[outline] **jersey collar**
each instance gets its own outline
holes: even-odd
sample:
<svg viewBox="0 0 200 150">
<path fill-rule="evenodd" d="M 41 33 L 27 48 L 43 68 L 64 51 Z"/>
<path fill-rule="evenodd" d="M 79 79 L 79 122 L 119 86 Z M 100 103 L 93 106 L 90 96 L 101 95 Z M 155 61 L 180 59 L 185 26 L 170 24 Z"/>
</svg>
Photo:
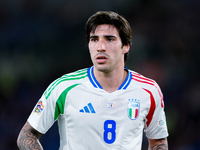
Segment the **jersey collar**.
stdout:
<svg viewBox="0 0 200 150">
<path fill-rule="evenodd" d="M 92 85 L 96 88 L 103 89 L 102 87 L 96 79 L 93 72 L 94 66 L 91 67 L 87 69 L 89 70 L 87 71 L 89 79 Z M 128 71 L 128 74 L 125 80 L 122 84 L 118 89 L 119 90 L 125 90 L 127 88 L 131 81 L 132 77 L 131 72 L 127 69 L 129 68 L 125 67 L 123 68 Z"/>
</svg>

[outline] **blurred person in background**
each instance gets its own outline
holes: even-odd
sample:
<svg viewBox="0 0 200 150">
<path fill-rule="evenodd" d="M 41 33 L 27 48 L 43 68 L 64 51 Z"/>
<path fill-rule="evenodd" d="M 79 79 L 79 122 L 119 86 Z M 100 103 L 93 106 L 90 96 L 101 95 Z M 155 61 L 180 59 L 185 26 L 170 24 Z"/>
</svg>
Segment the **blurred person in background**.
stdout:
<svg viewBox="0 0 200 150">
<path fill-rule="evenodd" d="M 50 84 L 37 103 L 24 126 L 20 132 L 17 141 L 18 149 L 43 149 L 39 140 L 41 136 L 47 132 L 56 121 L 58 121 L 60 140 L 60 149 L 73 150 L 90 150 L 97 149 L 101 150 L 105 149 L 140 150 L 142 145 L 143 129 L 149 141 L 149 149 L 157 149 L 168 150 L 167 138 L 168 134 L 165 116 L 163 96 L 158 84 L 153 80 L 145 77 L 125 67 L 125 63 L 127 59 L 131 43 L 131 28 L 127 20 L 117 13 L 109 11 L 99 11 L 90 17 L 86 24 L 86 37 L 88 41 L 89 50 L 93 66 L 89 68 L 79 70 L 75 72 L 64 75 Z"/>
</svg>

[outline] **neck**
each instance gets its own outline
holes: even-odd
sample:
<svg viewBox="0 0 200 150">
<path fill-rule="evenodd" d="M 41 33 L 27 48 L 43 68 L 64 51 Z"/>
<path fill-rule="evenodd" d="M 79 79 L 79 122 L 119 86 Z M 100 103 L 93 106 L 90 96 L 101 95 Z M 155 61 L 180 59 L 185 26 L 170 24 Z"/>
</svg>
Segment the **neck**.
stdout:
<svg viewBox="0 0 200 150">
<path fill-rule="evenodd" d="M 109 93 L 111 93 L 117 90 L 118 90 L 118 89 L 125 80 L 128 74 L 128 72 L 123 68 L 110 72 L 106 72 L 108 73 L 101 72 L 97 70 L 94 67 L 94 73 L 95 77 L 104 90 L 108 92 Z"/>
</svg>

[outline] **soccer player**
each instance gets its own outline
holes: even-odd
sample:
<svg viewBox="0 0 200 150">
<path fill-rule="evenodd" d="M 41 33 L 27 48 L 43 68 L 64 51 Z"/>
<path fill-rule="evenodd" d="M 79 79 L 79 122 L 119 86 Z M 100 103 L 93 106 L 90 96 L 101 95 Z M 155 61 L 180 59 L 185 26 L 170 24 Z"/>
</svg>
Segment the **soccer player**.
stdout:
<svg viewBox="0 0 200 150">
<path fill-rule="evenodd" d="M 164 109 L 163 95 L 157 83 L 153 80 L 145 77 L 125 67 L 125 63 L 131 44 L 131 28 L 127 20 L 115 12 L 107 11 L 100 11 L 91 16 L 86 23 L 86 36 L 88 43 L 89 50 L 93 66 L 89 68 L 79 70 L 75 72 L 64 75 L 50 84 L 39 100 L 19 134 L 17 142 L 19 149 L 43 149 L 38 139 L 49 130 L 55 121 L 58 121 L 60 140 L 60 150 L 141 150 L 143 133 L 144 130 L 149 142 L 149 149 L 157 149 L 168 150 L 167 138 L 168 134 Z"/>
</svg>

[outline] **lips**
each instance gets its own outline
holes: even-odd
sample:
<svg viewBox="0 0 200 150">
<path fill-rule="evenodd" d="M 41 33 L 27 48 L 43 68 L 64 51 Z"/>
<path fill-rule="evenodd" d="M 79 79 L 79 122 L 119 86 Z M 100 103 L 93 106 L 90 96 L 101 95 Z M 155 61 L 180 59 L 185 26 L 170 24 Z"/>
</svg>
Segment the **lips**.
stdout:
<svg viewBox="0 0 200 150">
<path fill-rule="evenodd" d="M 99 56 L 95 59 L 108 59 L 104 56 Z"/>
<path fill-rule="evenodd" d="M 99 63 L 105 63 L 107 61 L 107 57 L 103 55 L 100 55 L 96 57 L 96 61 Z"/>
</svg>

